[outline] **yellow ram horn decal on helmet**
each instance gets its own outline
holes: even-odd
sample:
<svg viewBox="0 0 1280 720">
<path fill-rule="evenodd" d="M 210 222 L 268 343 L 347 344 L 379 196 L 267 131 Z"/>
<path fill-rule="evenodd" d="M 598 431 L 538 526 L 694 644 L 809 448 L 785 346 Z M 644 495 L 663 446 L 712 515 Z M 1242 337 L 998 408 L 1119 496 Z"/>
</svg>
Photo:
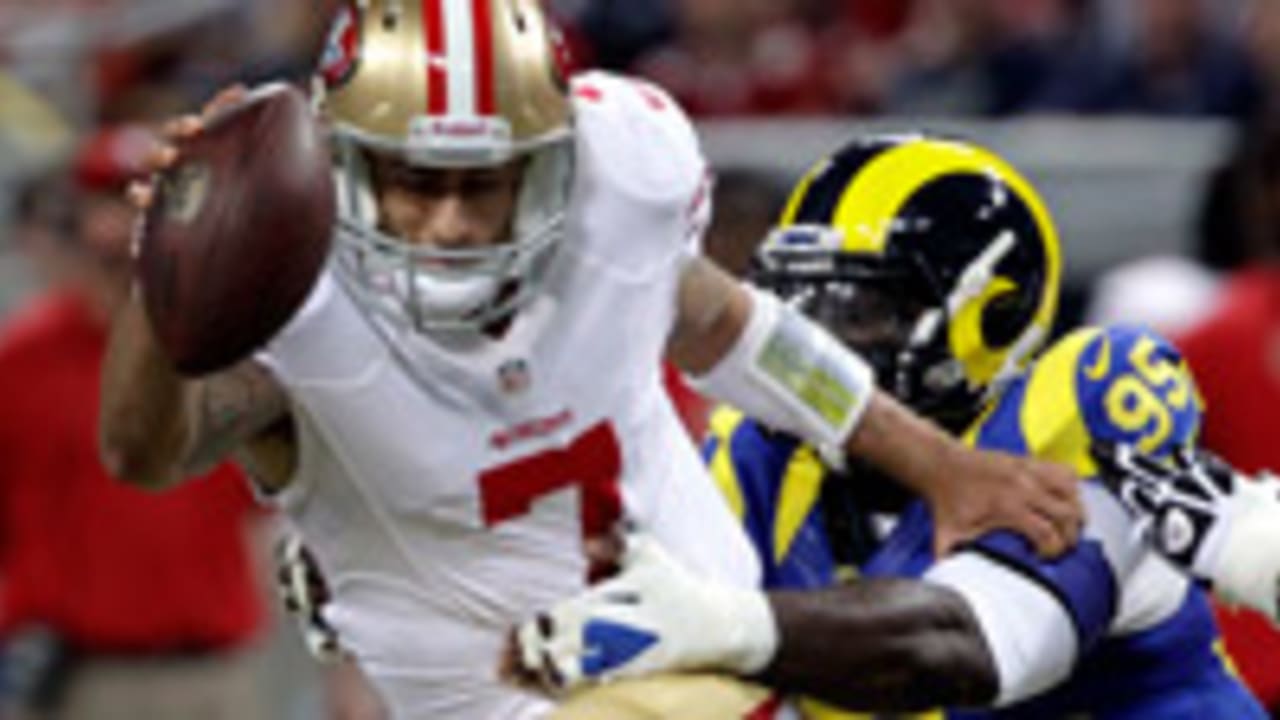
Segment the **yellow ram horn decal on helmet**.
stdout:
<svg viewBox="0 0 1280 720">
<path fill-rule="evenodd" d="M 955 357 L 959 360 L 971 386 L 982 386 L 991 382 L 1003 367 L 1005 355 L 1004 348 L 991 348 L 986 344 L 982 324 L 983 315 L 988 305 L 1002 295 L 1018 292 L 1018 285 L 1008 278 L 997 275 L 980 293 L 962 306 L 953 316 L 949 325 L 949 342 Z"/>
<path fill-rule="evenodd" d="M 1050 331 L 1056 313 L 1062 268 L 1059 240 L 1047 208 L 1030 182 L 997 154 L 963 141 L 909 133 L 856 139 L 813 166 L 796 186 L 779 221 L 779 232 L 826 228 L 828 237 L 840 238 L 838 247 L 804 247 L 829 253 L 830 277 L 778 254 L 771 258 L 779 287 L 786 292 L 807 292 L 815 312 L 851 328 L 847 336 L 879 353 L 880 372 L 914 406 L 959 429 L 968 423 L 997 386 L 1025 368 Z M 859 333 L 856 303 L 859 292 L 864 299 L 883 295 L 884 313 L 899 313 L 905 321 L 894 338 Z"/>
</svg>

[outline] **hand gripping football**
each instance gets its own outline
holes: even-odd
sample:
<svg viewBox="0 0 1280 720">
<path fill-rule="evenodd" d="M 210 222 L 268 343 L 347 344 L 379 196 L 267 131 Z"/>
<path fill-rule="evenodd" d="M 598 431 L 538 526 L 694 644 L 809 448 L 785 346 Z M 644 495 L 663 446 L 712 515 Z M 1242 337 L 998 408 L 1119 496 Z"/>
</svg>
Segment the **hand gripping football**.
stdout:
<svg viewBox="0 0 1280 720">
<path fill-rule="evenodd" d="M 335 216 L 335 202 L 327 137 L 303 93 L 287 85 L 272 84 L 257 89 L 207 120 L 203 131 L 178 143 L 179 161 L 157 178 L 154 198 L 142 221 L 139 239 L 138 277 L 145 307 L 157 337 L 179 372 L 189 375 L 209 374 L 240 361 L 275 335 L 301 306 L 321 272 L 329 251 Z"/>
</svg>

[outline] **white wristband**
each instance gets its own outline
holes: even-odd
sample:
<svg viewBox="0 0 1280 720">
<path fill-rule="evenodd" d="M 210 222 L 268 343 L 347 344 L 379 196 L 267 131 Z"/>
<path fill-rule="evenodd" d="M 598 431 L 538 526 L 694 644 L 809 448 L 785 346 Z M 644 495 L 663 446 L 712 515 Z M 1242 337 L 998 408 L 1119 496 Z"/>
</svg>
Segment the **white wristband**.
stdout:
<svg viewBox="0 0 1280 720">
<path fill-rule="evenodd" d="M 769 293 L 745 285 L 752 297 L 752 311 L 748 322 L 732 349 L 705 375 L 691 379 L 695 387 L 703 393 L 730 404 L 768 426 L 795 435 L 820 447 L 843 447 L 860 420 L 875 390 L 874 372 L 863 359 L 836 340 L 830 333 Z"/>
</svg>

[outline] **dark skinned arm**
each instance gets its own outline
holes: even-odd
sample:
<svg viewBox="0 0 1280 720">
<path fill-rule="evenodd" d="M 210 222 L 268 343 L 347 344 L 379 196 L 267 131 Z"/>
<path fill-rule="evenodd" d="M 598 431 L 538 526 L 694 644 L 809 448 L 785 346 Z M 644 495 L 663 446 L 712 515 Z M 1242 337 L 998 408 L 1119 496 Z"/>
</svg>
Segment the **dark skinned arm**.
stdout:
<svg viewBox="0 0 1280 720">
<path fill-rule="evenodd" d="M 875 579 L 817 591 L 768 593 L 778 630 L 778 651 L 758 678 L 764 685 L 809 696 L 852 710 L 906 712 L 942 707 L 990 705 L 998 691 L 997 671 L 986 642 L 966 601 L 947 587 L 911 580 Z"/>
</svg>

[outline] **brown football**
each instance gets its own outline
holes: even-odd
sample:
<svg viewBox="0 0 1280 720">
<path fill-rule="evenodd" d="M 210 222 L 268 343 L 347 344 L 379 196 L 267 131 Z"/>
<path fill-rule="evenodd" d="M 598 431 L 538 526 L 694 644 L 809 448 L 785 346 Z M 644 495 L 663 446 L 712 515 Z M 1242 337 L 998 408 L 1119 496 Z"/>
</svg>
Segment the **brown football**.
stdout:
<svg viewBox="0 0 1280 720">
<path fill-rule="evenodd" d="M 210 119 L 202 133 L 178 143 L 179 162 L 159 176 L 154 197 L 140 227 L 138 273 L 144 304 L 158 339 L 179 371 L 189 375 L 209 374 L 240 361 L 273 337 L 301 306 L 322 271 L 329 250 L 335 217 L 335 202 L 327 137 L 304 95 L 292 86 L 276 84 L 260 87 Z"/>
</svg>

